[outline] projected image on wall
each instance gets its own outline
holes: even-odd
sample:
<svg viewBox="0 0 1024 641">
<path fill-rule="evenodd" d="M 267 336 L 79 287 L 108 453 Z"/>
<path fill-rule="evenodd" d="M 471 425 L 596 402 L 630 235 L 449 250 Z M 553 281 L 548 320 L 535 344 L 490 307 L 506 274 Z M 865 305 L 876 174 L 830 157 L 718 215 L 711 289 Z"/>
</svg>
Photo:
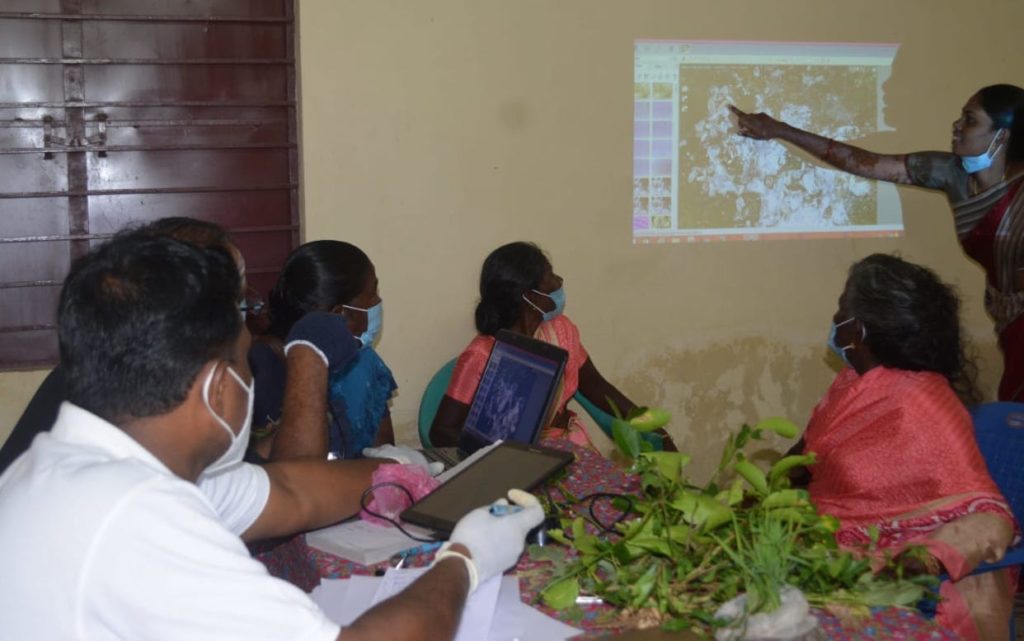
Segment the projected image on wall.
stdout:
<svg viewBox="0 0 1024 641">
<path fill-rule="evenodd" d="M 842 141 L 853 141 L 887 129 L 883 117 L 883 84 L 889 75 L 897 45 L 636 41 L 635 45 L 633 235 L 634 243 L 702 241 L 777 237 L 894 236 L 903 232 L 900 203 L 894 185 L 865 180 L 828 168 L 780 142 L 753 141 L 736 135 L 735 122 L 727 107 L 731 103 L 746 111 L 764 112 L 799 127 Z"/>
</svg>

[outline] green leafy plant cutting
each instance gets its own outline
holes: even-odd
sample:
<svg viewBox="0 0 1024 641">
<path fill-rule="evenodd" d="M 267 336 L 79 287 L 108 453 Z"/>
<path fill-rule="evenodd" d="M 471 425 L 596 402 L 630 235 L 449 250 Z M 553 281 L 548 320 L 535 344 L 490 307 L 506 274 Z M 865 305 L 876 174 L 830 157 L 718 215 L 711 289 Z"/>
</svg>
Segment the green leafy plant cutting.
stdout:
<svg viewBox="0 0 1024 641">
<path fill-rule="evenodd" d="M 575 551 L 561 558 L 548 554 L 557 571 L 540 595 L 544 603 L 555 609 L 573 608 L 581 594 L 596 596 L 616 607 L 614 626 L 706 630 L 724 624 L 713 617 L 718 607 L 740 594 L 747 594 L 746 616 L 777 609 L 784 586 L 798 587 L 812 605 L 865 614 L 870 606 L 911 606 L 919 602 L 936 582 L 931 576 L 906 577 L 901 565 L 904 556 L 886 560 L 886 571 L 873 573 L 867 555 L 839 549 L 834 538 L 839 522 L 816 511 L 805 490 L 790 487 L 789 470 L 814 463 L 814 455 L 781 457 L 766 473 L 744 454 L 745 446 L 771 432 L 792 439 L 798 428 L 787 419 L 769 418 L 752 427 L 745 425 L 727 440 L 716 472 L 705 486 L 691 484 L 684 472 L 691 457 L 681 452 L 655 452 L 639 434 L 663 427 L 670 418 L 666 411 L 640 409 L 613 423 L 613 438 L 620 452 L 633 460 L 632 471 L 640 477 L 641 495 L 614 501 L 615 507 L 628 515 L 609 529 L 586 516 L 566 517 L 550 536 Z M 566 503 L 549 506 L 558 513 L 568 514 L 576 498 L 566 495 Z"/>
</svg>

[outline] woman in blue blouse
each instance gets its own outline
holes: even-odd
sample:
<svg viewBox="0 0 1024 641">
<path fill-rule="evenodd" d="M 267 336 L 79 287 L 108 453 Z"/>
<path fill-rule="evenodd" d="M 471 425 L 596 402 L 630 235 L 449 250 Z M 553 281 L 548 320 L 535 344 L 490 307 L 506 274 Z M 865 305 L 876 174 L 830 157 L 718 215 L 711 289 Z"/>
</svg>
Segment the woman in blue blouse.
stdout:
<svg viewBox="0 0 1024 641">
<path fill-rule="evenodd" d="M 270 326 L 267 334 L 255 341 L 248 357 L 255 378 L 254 431 L 258 435 L 252 447 L 263 458 L 273 459 L 305 457 L 358 458 L 364 448 L 395 442 L 387 403 L 397 386 L 390 370 L 372 347 L 380 336 L 382 306 L 374 265 L 363 251 L 351 244 L 333 240 L 322 240 L 303 244 L 289 256 L 269 299 Z M 283 344 L 294 324 L 311 311 L 324 311 L 340 315 L 345 319 L 349 330 L 363 345 L 354 358 L 329 374 L 326 426 L 327 438 L 303 438 L 303 432 L 318 430 L 324 426 L 289 426 L 287 430 L 278 430 L 281 421 L 285 375 Z"/>
</svg>

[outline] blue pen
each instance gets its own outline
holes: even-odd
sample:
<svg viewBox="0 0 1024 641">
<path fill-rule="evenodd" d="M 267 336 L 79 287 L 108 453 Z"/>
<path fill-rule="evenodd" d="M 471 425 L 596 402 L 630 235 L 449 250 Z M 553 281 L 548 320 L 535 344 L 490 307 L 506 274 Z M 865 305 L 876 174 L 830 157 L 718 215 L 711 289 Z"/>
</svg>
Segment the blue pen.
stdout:
<svg viewBox="0 0 1024 641">
<path fill-rule="evenodd" d="M 497 504 L 492 504 L 489 510 L 490 514 L 496 516 L 503 516 L 516 513 L 522 511 L 523 507 L 519 505 Z"/>
<path fill-rule="evenodd" d="M 396 569 L 404 566 L 406 560 L 410 557 L 429 553 L 435 551 L 440 548 L 443 543 L 441 540 L 435 542 L 427 543 L 416 547 L 410 548 L 392 556 L 392 561 L 397 561 Z"/>
</svg>

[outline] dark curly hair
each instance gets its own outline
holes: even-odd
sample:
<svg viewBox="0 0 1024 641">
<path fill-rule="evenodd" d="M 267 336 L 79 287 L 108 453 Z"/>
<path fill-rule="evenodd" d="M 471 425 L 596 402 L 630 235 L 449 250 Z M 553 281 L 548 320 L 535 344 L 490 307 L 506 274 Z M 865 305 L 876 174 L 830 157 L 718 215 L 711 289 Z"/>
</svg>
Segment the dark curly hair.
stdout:
<svg viewBox="0 0 1024 641">
<path fill-rule="evenodd" d="M 477 329 L 482 335 L 494 335 L 501 329 L 506 329 L 514 325 L 519 317 L 524 293 L 540 286 L 549 262 L 542 250 L 535 244 L 521 241 L 507 244 L 496 249 L 485 259 L 480 276 L 480 300 L 475 311 L 475 321 Z"/>
<path fill-rule="evenodd" d="M 318 310 L 329 310 L 336 306 L 349 303 L 363 290 L 372 266 L 370 259 L 361 249 L 349 243 L 335 240 L 320 240 L 306 243 L 297 248 L 288 256 L 278 279 L 269 296 L 270 334 L 284 340 L 293 325 L 308 312 Z"/>
<path fill-rule="evenodd" d="M 850 268 L 844 296 L 846 311 L 862 323 L 866 331 L 865 343 L 879 362 L 886 367 L 915 371 L 931 371 L 943 375 L 966 405 L 981 401 L 975 382 L 976 367 L 968 355 L 959 317 L 960 301 L 953 287 L 945 284 L 929 269 L 906 261 L 894 255 L 873 254 L 856 263 Z"/>
<path fill-rule="evenodd" d="M 1014 85 L 1006 84 L 998 84 L 984 87 L 977 92 L 981 106 L 993 123 L 993 128 L 1002 128 L 1010 130 L 1010 137 L 1006 156 L 1008 161 L 1015 161 L 1024 159 L 1024 89 Z"/>
</svg>

